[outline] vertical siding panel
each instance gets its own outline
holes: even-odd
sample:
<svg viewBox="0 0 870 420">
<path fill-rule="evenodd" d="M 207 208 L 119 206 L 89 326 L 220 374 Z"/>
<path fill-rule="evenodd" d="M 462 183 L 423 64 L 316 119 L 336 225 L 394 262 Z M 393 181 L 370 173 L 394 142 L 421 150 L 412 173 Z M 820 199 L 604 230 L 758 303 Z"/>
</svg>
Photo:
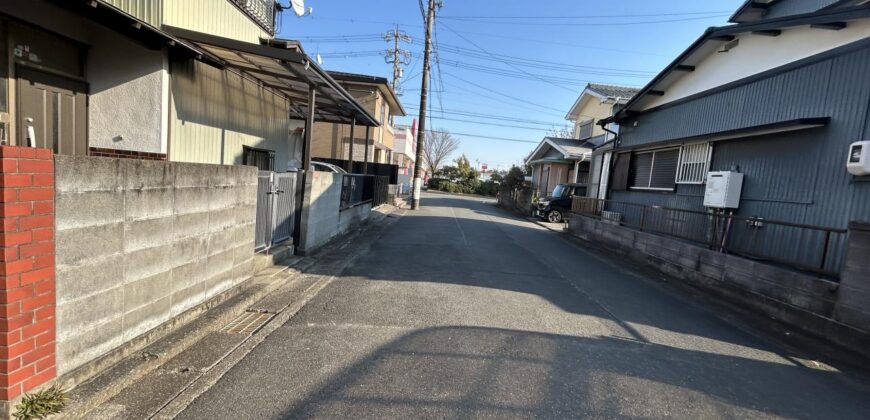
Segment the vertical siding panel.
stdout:
<svg viewBox="0 0 870 420">
<path fill-rule="evenodd" d="M 172 87 L 173 91 L 173 108 L 171 150 L 171 159 L 177 161 L 207 163 L 242 164 L 242 146 L 248 146 L 276 151 L 276 170 L 282 171 L 287 169 L 288 159 L 291 150 L 290 137 L 289 105 L 285 99 L 234 73 L 219 70 L 196 61 L 186 60 L 173 63 Z"/>
<path fill-rule="evenodd" d="M 727 170 L 737 168 L 746 175 L 739 215 L 840 228 L 845 228 L 850 220 L 870 220 L 870 177 L 857 178 L 846 173 L 845 162 L 849 144 L 866 138 L 870 130 L 870 73 L 870 48 L 865 47 L 726 90 L 658 109 L 637 117 L 637 126 L 628 123 L 621 137 L 623 146 L 634 146 L 665 140 L 681 138 L 805 117 L 830 116 L 832 121 L 826 127 L 715 143 L 711 170 Z M 778 228 L 769 225 L 756 231 L 760 242 L 763 234 L 769 251 L 803 258 L 808 265 L 817 263 L 823 234 Z M 703 186 L 678 185 L 676 193 L 614 192 L 613 197 L 617 200 L 690 209 L 702 209 Z M 843 238 L 835 236 L 831 250 L 834 263 L 826 268 L 837 269 L 842 255 Z M 746 246 L 761 246 L 757 242 Z"/>
<path fill-rule="evenodd" d="M 168 0 L 164 6 L 164 24 L 233 39 L 254 43 L 259 43 L 260 38 L 270 38 L 269 34 L 261 28 L 243 12 L 227 0 Z M 202 10 L 208 10 L 209 19 L 203 19 Z M 145 0 L 111 0 L 115 1 L 147 1 Z"/>
<path fill-rule="evenodd" d="M 162 0 L 101 0 L 155 27 L 160 27 L 162 22 Z"/>
</svg>

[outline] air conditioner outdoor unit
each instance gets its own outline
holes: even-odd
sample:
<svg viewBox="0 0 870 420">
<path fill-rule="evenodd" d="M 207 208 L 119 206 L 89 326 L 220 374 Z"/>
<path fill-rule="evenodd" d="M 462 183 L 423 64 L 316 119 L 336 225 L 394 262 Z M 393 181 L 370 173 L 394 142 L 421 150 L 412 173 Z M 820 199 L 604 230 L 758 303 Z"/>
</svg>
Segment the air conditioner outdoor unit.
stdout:
<svg viewBox="0 0 870 420">
<path fill-rule="evenodd" d="M 621 221 L 621 213 L 617 212 L 609 211 L 602 211 L 601 214 L 602 220 L 608 221 L 611 222 L 620 223 Z"/>
<path fill-rule="evenodd" d="M 870 175 L 870 140 L 866 141 L 861 141 L 850 144 L 849 155 L 847 162 L 847 169 L 851 175 L 860 176 Z"/>
</svg>

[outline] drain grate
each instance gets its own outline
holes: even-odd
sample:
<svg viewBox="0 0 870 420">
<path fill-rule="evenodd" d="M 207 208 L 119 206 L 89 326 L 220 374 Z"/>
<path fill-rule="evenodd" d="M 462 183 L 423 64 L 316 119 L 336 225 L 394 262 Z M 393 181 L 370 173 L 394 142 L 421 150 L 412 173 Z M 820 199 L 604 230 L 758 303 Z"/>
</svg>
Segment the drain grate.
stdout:
<svg viewBox="0 0 870 420">
<path fill-rule="evenodd" d="M 228 324 L 222 331 L 233 334 L 252 334 L 258 330 L 270 320 L 273 316 L 273 314 L 256 312 L 245 312 Z"/>
</svg>

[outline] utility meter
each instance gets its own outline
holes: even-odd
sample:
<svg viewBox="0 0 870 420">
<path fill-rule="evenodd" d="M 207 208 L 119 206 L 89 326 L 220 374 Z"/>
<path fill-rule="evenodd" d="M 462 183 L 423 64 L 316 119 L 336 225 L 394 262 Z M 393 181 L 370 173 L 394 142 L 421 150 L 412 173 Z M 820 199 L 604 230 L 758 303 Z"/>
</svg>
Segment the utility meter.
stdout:
<svg viewBox="0 0 870 420">
<path fill-rule="evenodd" d="M 870 140 L 869 140 L 852 143 L 849 148 L 849 154 L 847 162 L 847 171 L 853 175 L 860 176 L 870 175 Z"/>
</svg>

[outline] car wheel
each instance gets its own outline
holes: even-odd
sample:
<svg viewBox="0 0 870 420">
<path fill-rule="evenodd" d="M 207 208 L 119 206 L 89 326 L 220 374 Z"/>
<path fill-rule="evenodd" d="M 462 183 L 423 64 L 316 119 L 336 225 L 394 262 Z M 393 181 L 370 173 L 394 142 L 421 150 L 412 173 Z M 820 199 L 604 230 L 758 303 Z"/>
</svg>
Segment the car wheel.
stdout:
<svg viewBox="0 0 870 420">
<path fill-rule="evenodd" d="M 560 211 L 556 210 L 551 210 L 547 215 L 547 220 L 552 223 L 558 223 L 562 221 L 562 215 Z"/>
</svg>

